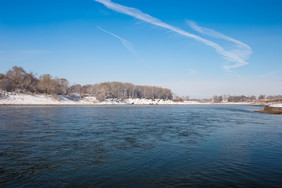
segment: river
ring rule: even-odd
[[[236,105],[196,105],[194,106],[44,106],[0,106],[0,187],[94,187],[98,186],[111,187],[181,187],[185,186],[198,187],[278,187],[282,185],[282,116],[278,115],[255,113],[263,107]]]

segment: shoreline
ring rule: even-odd
[[[268,106],[269,105],[265,106],[264,110],[257,111],[255,111],[260,113],[275,114],[282,114],[282,107]]]
[[[254,104],[240,103],[208,103],[190,104],[107,104],[96,103],[92,104],[0,104],[0,107],[6,106],[32,106],[48,106],[52,107],[57,106],[196,106],[213,105],[217,105],[215,106],[224,105],[240,105],[257,106],[266,106],[264,105],[259,104],[259,105]]]
[[[34,94],[27,94],[19,93],[7,92],[0,95],[0,106],[171,106],[175,105],[180,106],[190,106],[195,105],[193,106],[206,105],[241,105],[260,106],[264,106],[268,104],[264,102],[227,102],[217,103],[209,102],[189,101],[175,102],[171,100],[155,99],[136,98],[122,99],[115,99],[117,98],[109,99],[105,99],[102,101],[97,101],[96,97],[90,96],[83,97],[60,95],[56,95]]]

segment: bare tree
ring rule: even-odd
[[[74,84],[76,85],[71,85],[73,86],[69,87],[68,92],[69,95],[76,95],[79,96],[77,95],[81,96],[82,94],[82,86],[79,84]]]
[[[37,85],[39,81],[33,74],[31,71],[30,73],[25,75],[23,82],[23,86],[25,91],[28,91],[34,93],[37,91]]]
[[[260,95],[258,98],[258,100],[263,100],[267,97],[264,95]]]
[[[20,67],[14,66],[12,69],[7,72],[5,77],[6,79],[7,84],[8,84],[6,89],[8,90],[6,91],[16,91],[16,90],[20,91],[24,89],[24,83],[23,83],[26,73],[22,67]]]
[[[1,74],[0,72],[0,89],[4,91],[6,91],[8,86],[8,80],[6,78],[5,74]]]
[[[213,101],[212,99],[213,103],[221,103],[223,101],[223,97],[222,96],[218,96],[216,95],[214,96],[213,97]]]
[[[29,92],[36,93],[36,92],[48,94],[69,95],[73,95],[88,96],[86,95],[95,96],[99,100],[111,98],[125,99],[130,98],[162,99],[166,100],[169,99],[173,99],[173,95],[170,89],[152,86],[141,86],[135,85],[131,83],[111,82],[106,82],[98,84],[90,85],[90,84],[82,86],[77,84],[70,86],[68,80],[64,78],[54,78],[49,74],[43,74],[37,79],[32,72],[28,73],[21,67],[15,66],[5,74],[0,74],[0,90],[11,91]]]
[[[54,94],[55,89],[53,83],[52,78],[50,74],[45,74],[41,76],[40,75],[39,80],[38,87],[42,93],[49,94]]]
[[[69,83],[67,79],[63,78],[56,78],[52,80],[53,85],[54,89],[54,93],[60,95],[66,95],[68,91]]]

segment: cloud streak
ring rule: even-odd
[[[250,50],[251,48],[247,45],[237,40],[227,36],[223,34],[218,32],[211,29],[202,27],[196,24],[195,22],[188,20],[187,22],[191,28],[200,33],[203,34],[216,38],[222,39],[233,42],[239,45],[240,46]]]
[[[217,53],[218,53],[223,56],[226,60],[234,64],[229,65],[226,65],[224,68],[229,71],[231,70],[229,69],[237,68],[248,64],[246,61],[246,59],[234,52],[225,50],[223,47],[216,43],[212,41],[203,38],[197,35],[190,33],[179,28],[168,24],[156,18],[144,13],[141,11],[135,8],[124,6],[117,3],[115,3],[110,0],[93,0],[102,4],[108,8],[117,12],[122,13],[128,15],[137,19],[151,24],[157,26],[164,28],[179,34],[188,38],[191,38],[200,42],[215,49]]]
[[[125,39],[121,38],[121,37],[110,32],[105,30],[100,27],[97,27],[98,29],[118,39],[119,39],[123,46],[127,49],[134,55],[136,55],[136,51],[130,42]]]
[[[188,20],[187,22],[191,28],[200,33],[204,35],[228,41],[233,43],[236,44],[236,49],[231,50],[231,53],[235,54],[235,55],[244,60],[248,59],[250,55],[252,52],[251,48],[246,44],[242,42],[225,35],[214,30],[207,28],[202,27],[196,24],[195,22]],[[228,66],[224,68],[228,70]]]

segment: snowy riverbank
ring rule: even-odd
[[[31,94],[13,93],[9,92],[0,92],[0,105],[207,105],[216,104],[239,105],[267,105],[260,103],[212,103],[206,102],[208,103],[202,103],[197,101],[193,101],[175,102],[171,100],[167,100],[157,99],[154,100],[150,99],[138,99],[140,98],[132,99],[123,99],[125,100],[117,99],[106,99],[102,101],[99,101],[94,97],[89,96],[85,97],[80,97],[60,95]]]
[[[273,104],[269,105],[270,107],[281,108],[282,108],[282,103],[275,103],[277,104]]]
[[[193,104],[203,104],[196,101],[174,102],[170,100],[165,100],[159,99],[155,100],[149,99],[127,99],[123,100],[115,99],[106,99],[100,102],[94,97],[72,97],[68,96],[56,95],[32,94],[12,93],[0,93],[0,105],[172,105],[181,104],[183,105],[188,104],[186,105]]]
[[[266,105],[264,109],[265,110],[257,111],[263,113],[278,114],[282,114],[282,103],[271,103],[273,104]]]
[[[88,97],[82,98],[78,97],[58,96],[48,95],[38,94],[34,94],[28,95],[30,94],[14,93],[7,93],[0,95],[0,105],[69,105],[82,104],[80,105],[87,104],[91,104],[99,102],[93,97]]]

